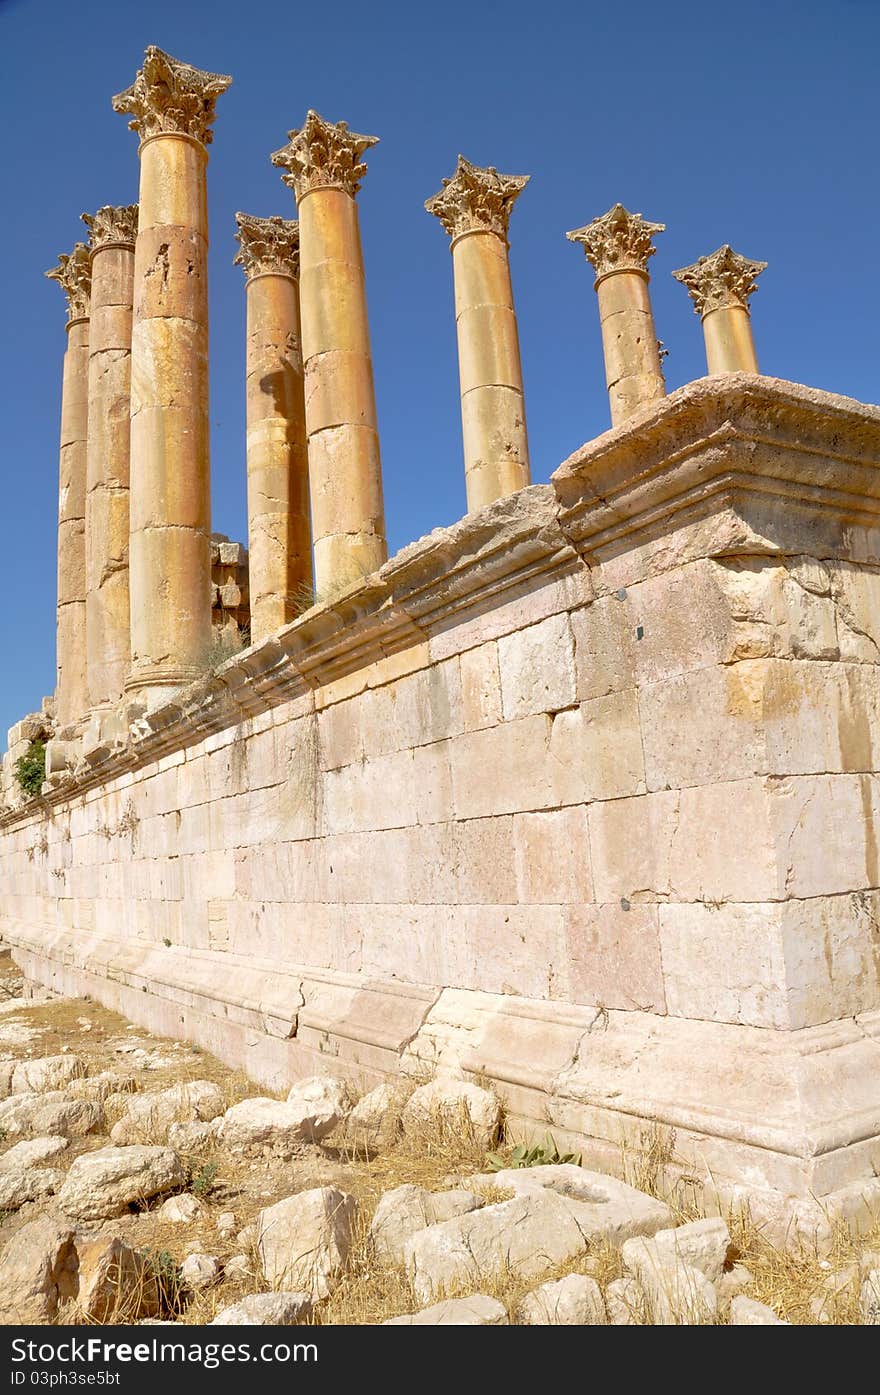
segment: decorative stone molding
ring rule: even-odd
[[[303,127],[290,131],[288,144],[271,155],[272,164],[287,171],[282,177],[284,183],[293,190],[297,201],[316,188],[339,188],[354,197],[368,168],[361,158],[366,151],[378,143],[379,137],[358,134],[350,131],[347,122],[329,123],[313,110],[309,110]]]
[[[270,274],[288,275],[294,279],[299,278],[299,223],[295,220],[285,220],[277,216],[261,218],[239,212],[235,215],[238,231],[235,236],[241,246],[233,260],[233,264],[242,266],[248,280],[257,275]]]
[[[665,230],[665,225],[647,221],[639,214],[632,214],[618,202],[608,212],[585,226],[565,233],[568,240],[582,245],[586,256],[600,278],[615,272],[630,271],[647,277],[647,262],[656,250],[652,240],[655,235]]]
[[[731,306],[739,306],[747,310],[750,297],[756,289],[757,277],[768,267],[766,262],[749,259],[735,252],[728,243],[709,255],[699,258],[694,264],[673,272],[673,277],[686,287],[694,303],[695,313],[703,317],[713,311]]]
[[[111,245],[133,246],[136,240],[138,223],[138,203],[125,206],[103,206],[94,215],[83,213],[81,219],[89,230],[89,246],[92,253]]]
[[[91,267],[89,247],[84,243],[76,242],[70,254],[60,254],[58,266],[46,272],[47,278],[58,282],[67,296],[68,310],[68,324],[89,316],[90,310],[91,278]]]
[[[490,231],[506,242],[511,211],[514,203],[531,177],[499,174],[495,167],[478,168],[460,154],[455,173],[451,178],[444,178],[439,192],[426,201],[425,209],[440,220],[447,232],[454,238],[471,231]]]
[[[203,71],[176,59],[152,44],[146,51],[143,65],[130,87],[112,98],[113,109],[119,113],[133,116],[128,126],[144,140],[159,134],[181,134],[194,138],[206,146],[212,142],[211,124],[215,118],[216,99],[233,83],[230,76]]]

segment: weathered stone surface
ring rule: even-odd
[[[501,1120],[501,1107],[497,1098],[490,1092],[469,1082],[440,1078],[416,1089],[410,1097],[401,1113],[401,1124],[405,1133],[414,1134],[430,1126],[458,1132],[469,1130],[478,1146],[491,1147],[497,1136]]]
[[[217,1257],[202,1253],[193,1253],[185,1257],[180,1267],[180,1275],[183,1282],[190,1288],[196,1291],[210,1287],[219,1281],[222,1271],[221,1264]]]
[[[880,1325],[880,1267],[868,1271],[861,1285],[860,1292],[860,1311],[863,1324],[870,1325]]]
[[[12,1078],[12,1092],[20,1094],[33,1094],[61,1089],[75,1079],[87,1074],[87,1064],[80,1058],[72,1054],[64,1054],[55,1056],[22,1061],[15,1066]]]
[[[220,1310],[209,1325],[295,1325],[306,1322],[312,1313],[313,1299],[309,1294],[301,1291],[252,1294],[239,1301]]]
[[[469,1297],[447,1300],[414,1313],[386,1320],[382,1325],[508,1325],[508,1318],[504,1306],[497,1300],[485,1295],[475,1294]]]
[[[181,1122],[209,1121],[222,1114],[226,1106],[225,1094],[213,1081],[196,1080],[174,1085],[164,1090],[133,1095],[125,1107],[125,1112],[111,1130],[111,1140],[120,1145],[147,1142],[165,1141],[170,1125]]]
[[[219,1140],[233,1152],[244,1153],[265,1149],[282,1158],[294,1157],[306,1144],[319,1141],[334,1129],[341,1118],[335,1108],[320,1100],[313,1103],[301,1101],[289,1102],[260,1097],[243,1100],[226,1111],[219,1130]]]
[[[676,1259],[697,1269],[712,1283],[716,1284],[721,1276],[724,1263],[731,1244],[731,1238],[726,1224],[721,1218],[710,1218],[687,1223],[672,1229],[663,1229],[654,1233],[651,1243],[651,1251],[657,1255],[661,1263],[672,1262]]]
[[[0,1172],[12,1171],[20,1168],[35,1167],[57,1157],[69,1148],[69,1139],[62,1135],[49,1135],[22,1141],[12,1146],[0,1157]]]
[[[728,1312],[733,1299],[742,1294],[747,1294],[754,1283],[754,1276],[748,1268],[740,1264],[736,1264],[728,1271],[723,1272],[715,1284],[719,1311],[723,1315]]]
[[[646,1301],[643,1291],[635,1278],[629,1275],[613,1281],[608,1285],[605,1294],[605,1300],[609,1325],[639,1325],[646,1311]]]
[[[123,1214],[133,1202],[143,1202],[183,1184],[185,1180],[185,1172],[178,1155],[166,1147],[134,1145],[126,1147],[109,1147],[81,1155],[73,1163],[58,1196],[58,1204],[65,1214],[77,1220],[101,1219]]]
[[[139,1091],[141,1087],[139,1082],[135,1076],[118,1074],[112,1071],[107,1071],[94,1075],[80,1077],[69,1082],[63,1089],[67,1098],[89,1100],[103,1103],[114,1095],[122,1095]]]
[[[647,1301],[649,1315],[653,1323],[659,1325],[704,1325],[714,1322],[717,1314],[717,1299],[714,1288],[703,1272],[678,1257],[676,1251],[667,1244],[657,1245],[653,1239],[636,1237],[625,1242],[621,1251],[624,1263],[637,1279]]]
[[[224,1262],[224,1278],[231,1280],[237,1278],[241,1279],[248,1278],[252,1275],[254,1267],[250,1258],[243,1254],[235,1254]]]
[[[732,1301],[730,1307],[730,1325],[789,1325],[778,1318],[771,1308],[766,1305],[744,1295],[737,1295]]]
[[[47,1323],[53,1320],[57,1312],[59,1300],[73,1296],[76,1284],[73,1230],[45,1217],[26,1224],[7,1242],[0,1257],[0,1323],[7,1325]]]
[[[369,1230],[369,1239],[377,1259],[384,1264],[403,1264],[405,1244],[413,1235],[429,1226],[466,1214],[479,1208],[483,1203],[483,1198],[471,1192],[454,1190],[446,1192],[432,1193],[420,1187],[406,1184],[384,1194],[378,1204]]]
[[[117,1237],[103,1237],[92,1241],[77,1240],[78,1274],[77,1309],[84,1318],[94,1323],[128,1323],[147,1317],[154,1317],[160,1312],[160,1299],[156,1275],[147,1257],[130,1247]]]
[[[574,1274],[542,1285],[520,1299],[515,1315],[518,1322],[527,1325],[601,1325],[607,1322],[605,1303],[598,1283],[588,1276]]]
[[[523,1169],[502,1169],[494,1173],[479,1174],[462,1179],[462,1185],[485,1195],[496,1189],[512,1190],[523,1194],[543,1190],[559,1193],[582,1204],[578,1214],[582,1223],[594,1238],[606,1238],[619,1243],[634,1235],[653,1235],[671,1221],[671,1212],[666,1204],[608,1175],[593,1172],[573,1164],[557,1164]]]
[[[388,1082],[383,1082],[361,1097],[348,1116],[346,1123],[346,1136],[355,1146],[380,1147],[385,1146],[392,1141],[400,1126],[401,1099],[400,1090]]]
[[[39,1094],[13,1095],[0,1103],[0,1125],[11,1138],[21,1134],[48,1135],[62,1135],[69,1138],[84,1136],[102,1131],[104,1126],[104,1113],[100,1103],[81,1100],[49,1099]]]
[[[195,1196],[189,1193],[182,1193],[170,1197],[159,1206],[156,1213],[162,1220],[176,1224],[188,1224],[199,1218],[204,1212],[204,1207],[201,1201]]]
[[[534,1189],[509,1200],[421,1230],[404,1244],[404,1261],[412,1277],[414,1290],[419,1301],[429,1302],[455,1286],[477,1288],[481,1282],[510,1270],[519,1277],[537,1277],[555,1266],[577,1258],[587,1250],[590,1237],[589,1218],[582,1203],[565,1198],[548,1189]]]
[[[0,1171],[0,1210],[15,1210],[27,1202],[40,1199],[58,1191],[63,1183],[65,1174],[57,1169],[29,1166],[16,1168],[5,1168]]]
[[[317,1114],[329,1116],[335,1114],[341,1121],[349,1114],[351,1107],[351,1091],[346,1081],[328,1076],[316,1076],[296,1082],[290,1089],[287,1096],[287,1103],[299,1105],[306,1109],[313,1109]]]
[[[322,1187],[299,1193],[261,1211],[258,1218],[257,1247],[265,1279],[276,1288],[286,1285],[307,1291],[317,1299],[327,1297],[348,1260],[357,1205],[354,1198],[334,1187]]]

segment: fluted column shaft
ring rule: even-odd
[[[129,563],[129,489],[131,348],[135,250],[133,241],[111,240],[118,229],[111,229],[106,239],[93,235],[89,381],[89,434],[86,506],[86,632],[89,699],[92,709],[109,708],[121,699],[130,664]],[[134,237],[136,209],[107,210],[108,214],[129,214],[129,232]]]
[[[86,649],[86,585],[85,530],[88,424],[89,319],[84,317],[69,321],[63,367],[59,475],[56,722],[59,729],[78,722],[88,710]]]

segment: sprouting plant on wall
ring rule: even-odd
[[[46,742],[40,738],[31,742],[26,752],[17,761],[15,767],[15,776],[22,791],[32,797],[40,794],[46,771]]]
[[[570,1153],[560,1154],[556,1142],[548,1133],[541,1142],[529,1146],[524,1144],[517,1145],[508,1153],[494,1152],[487,1155],[487,1166],[490,1171],[499,1171],[504,1169],[566,1164],[582,1166],[582,1155],[578,1153]]]

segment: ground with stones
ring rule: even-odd
[[[444,1079],[359,1092],[330,1075],[295,1084],[286,1098],[271,1097],[194,1046],[158,1039],[88,1001],[32,1000],[8,956],[0,968],[0,1322],[70,1322],[501,1324],[681,1324],[880,1323],[880,1231],[857,1242],[841,1231],[830,1253],[783,1255],[742,1219],[703,1218],[663,1192],[660,1175],[641,1165],[628,1183],[567,1163],[517,1168],[498,1100],[476,1084]]]

